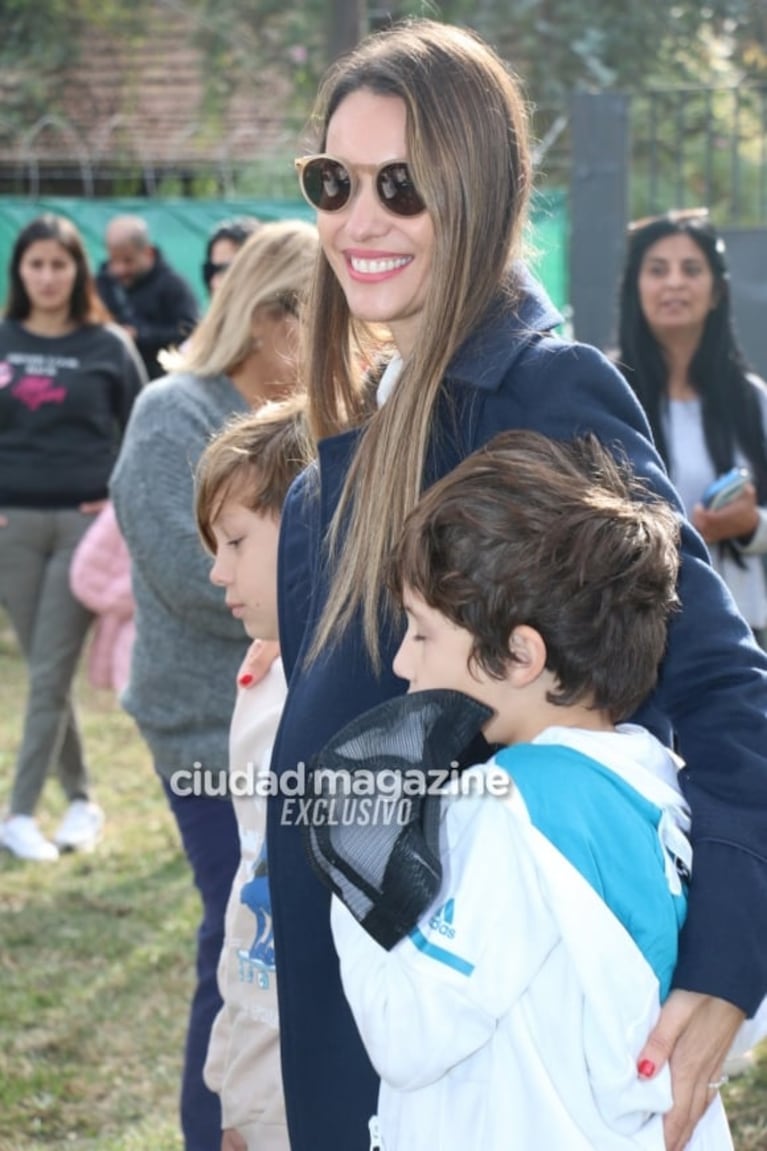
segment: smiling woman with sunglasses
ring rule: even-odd
[[[597,350],[554,337],[560,317],[520,263],[531,181],[526,105],[515,80],[489,46],[465,30],[417,20],[372,36],[330,70],[318,97],[313,152],[298,162],[303,194],[316,209],[321,246],[305,340],[312,429],[319,444],[319,486],[314,470],[294,486],[282,519],[280,593],[281,651],[291,685],[272,761],[273,772],[295,774],[347,721],[405,689],[390,668],[404,626],[386,593],[387,557],[418,494],[502,429],[528,428],[560,440],[591,432],[630,463],[655,491],[679,508],[637,401],[618,372]],[[733,1034],[767,990],[767,955],[757,929],[767,896],[764,826],[767,809],[767,665],[711,568],[699,537],[682,525],[681,609],[673,620],[659,687],[640,713],[657,734],[677,743],[691,770],[685,785],[694,818],[696,870],[674,984],[655,1033],[635,1056],[645,1078],[659,1072],[669,1049],[675,1102],[666,1120],[667,1151],[680,1151],[707,1105]],[[368,1118],[376,1109],[377,1083],[343,994],[329,927],[328,900],[304,857],[297,800],[270,797],[268,844],[280,1002],[282,1060],[293,1151],[354,1151],[364,1144]],[[448,1145],[449,1105],[443,1131],[434,1131],[433,1150]],[[532,1151],[510,1131],[507,1147]]]

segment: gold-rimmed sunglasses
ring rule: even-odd
[[[374,174],[374,182],[379,201],[385,209],[397,216],[412,217],[425,211],[425,205],[415,187],[407,164],[403,161],[388,162],[379,166],[365,165],[352,165],[326,154],[317,154],[296,159],[295,163],[303,196],[310,205],[317,210],[330,213],[339,211],[346,207],[352,198],[359,182],[358,173],[368,171]]]

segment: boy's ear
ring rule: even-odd
[[[509,650],[512,657],[508,670],[510,680],[516,686],[521,687],[534,682],[546,668],[547,652],[545,643],[539,632],[529,625],[518,625],[509,635]]]

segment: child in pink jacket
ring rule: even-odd
[[[107,501],[81,540],[73,556],[70,572],[70,584],[73,595],[96,615],[95,627],[89,644],[87,668],[89,681],[95,688],[109,688],[118,693],[127,685],[135,630],[129,554],[117,523],[112,504]]]

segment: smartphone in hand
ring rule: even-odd
[[[704,490],[701,500],[703,507],[709,510],[716,510],[724,506],[740,495],[747,484],[752,482],[752,477],[748,468],[736,466],[729,471],[718,477]]]

